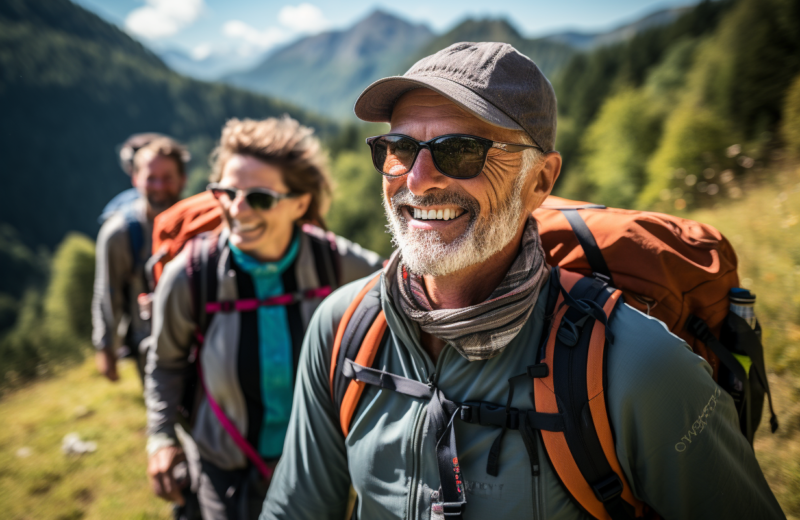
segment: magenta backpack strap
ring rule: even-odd
[[[197,366],[198,376],[200,380],[208,402],[212,410],[220,423],[225,430],[231,437],[237,446],[247,457],[256,468],[265,480],[271,479],[274,470],[268,467],[252,445],[244,438],[213,397],[208,391],[204,379],[200,360],[198,355]]]

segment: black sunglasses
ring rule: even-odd
[[[402,134],[388,134],[366,138],[366,142],[371,148],[373,163],[378,172],[385,176],[396,177],[409,174],[422,148],[426,148],[430,151],[434,165],[439,172],[448,177],[458,179],[470,179],[479,175],[483,169],[490,149],[494,148],[508,153],[517,153],[529,148],[533,148],[543,151],[539,146],[522,144],[499,142],[476,136],[461,134],[450,134],[439,136],[427,141],[419,141]]]
[[[257,210],[268,210],[275,206],[280,200],[300,196],[295,193],[284,194],[276,192],[267,188],[251,188],[246,190],[242,190],[219,185],[218,183],[212,183],[207,186],[207,190],[211,192],[216,199],[220,200],[224,197],[233,202],[239,192],[244,193],[244,197],[250,207]]]

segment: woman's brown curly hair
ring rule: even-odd
[[[223,128],[220,142],[211,155],[210,160],[212,168],[211,182],[219,182],[226,162],[234,155],[249,155],[281,170],[283,181],[292,193],[310,193],[312,197],[307,211],[300,220],[325,228],[323,217],[328,208],[332,188],[328,167],[327,157],[321,147],[319,140],[313,136],[313,129],[303,126],[287,114],[280,118],[270,118],[259,121],[248,119],[229,119]]]

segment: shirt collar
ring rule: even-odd
[[[298,254],[300,243],[299,233],[295,231],[291,242],[287,251],[281,259],[273,262],[261,262],[249,255],[245,253],[228,241],[228,245],[231,251],[234,260],[239,267],[252,276],[279,276],[293,263]]]

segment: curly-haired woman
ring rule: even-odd
[[[149,427],[148,472],[157,495],[181,502],[180,492],[170,470],[185,457],[176,437],[177,412],[194,371],[190,369],[194,344],[200,344],[198,360],[201,393],[195,401],[191,432],[201,460],[195,481],[203,519],[258,518],[269,481],[269,477],[282,451],[291,408],[294,373],[304,333],[316,307],[329,289],[368,275],[381,267],[380,257],[344,239],[305,224],[321,226],[331,187],[325,157],[313,132],[289,117],[259,121],[232,119],[225,125],[219,145],[213,154],[213,174],[209,188],[221,207],[224,225],[221,234],[197,236],[178,257],[167,264],[155,293],[146,380],[146,399]]]

